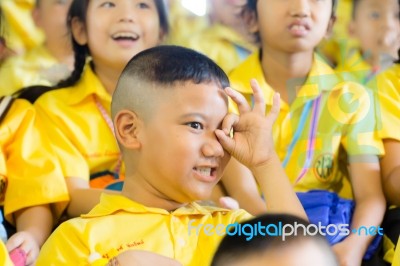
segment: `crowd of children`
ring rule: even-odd
[[[208,0],[208,19],[191,16],[175,0],[5,0],[0,3],[0,145],[0,219],[0,265],[233,265],[299,265],[338,265],[343,266],[400,265],[400,146],[400,0],[228,0]],[[303,228],[297,236],[289,236],[286,241],[279,236],[255,234],[249,242],[248,233],[233,233],[228,228],[253,228],[255,224],[290,226]],[[383,234],[351,234],[363,228],[383,228]],[[331,225],[344,226],[350,234],[328,234]],[[304,228],[320,224],[326,227],[318,234],[312,234]],[[337,26],[342,30],[347,28],[346,39],[339,38]],[[25,20],[14,19],[23,15]]]

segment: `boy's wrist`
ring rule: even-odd
[[[274,152],[269,159],[265,162],[261,164],[259,164],[250,168],[251,171],[256,178],[259,177],[263,176],[264,173],[274,173],[274,171],[273,170],[278,167],[279,169],[283,170],[282,165],[281,167],[281,162],[277,154]]]

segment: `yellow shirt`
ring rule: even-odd
[[[343,74],[346,80],[353,80],[365,85],[368,81],[372,79],[374,75],[372,67],[363,57],[360,51],[356,49],[352,49],[347,55],[347,59],[339,63],[336,69],[337,73]]]
[[[0,125],[0,143],[2,150],[0,154],[0,179],[1,183],[0,190],[0,203],[4,203],[5,216],[9,222],[13,222],[12,213],[26,207],[45,204],[58,203],[51,206],[55,214],[58,218],[66,206],[69,199],[68,192],[62,173],[57,160],[54,156],[46,136],[45,126],[38,120],[33,106],[26,101],[20,99],[14,101],[5,118]]]
[[[400,236],[396,246],[395,254],[394,254],[392,266],[400,266]]]
[[[3,13],[4,25],[7,38],[8,46],[19,53],[21,53],[34,47],[38,45],[42,42],[44,38],[44,34],[35,26],[32,16],[32,10],[35,4],[35,0],[0,0],[0,6]]]
[[[379,102],[377,105],[378,112],[382,113],[381,114],[381,124],[379,128],[379,132],[382,139],[394,139],[400,141],[400,96],[400,64],[396,64],[392,66],[392,67],[381,73],[376,77],[376,80],[371,81],[368,85],[372,88],[376,88],[378,92],[379,98],[378,96]]]
[[[232,29],[220,24],[214,24],[214,25],[201,31],[197,34],[188,38],[186,46],[207,55],[209,57],[213,60],[227,73],[228,73],[249,55],[255,51],[255,45],[250,43]]]
[[[172,212],[157,208],[146,207],[123,196],[103,194],[100,203],[89,213],[78,218],[70,220],[60,225],[43,246],[36,265],[90,265],[89,255],[92,259],[95,253],[103,258],[111,258],[124,251],[131,249],[151,251],[177,260],[186,266],[209,265],[215,250],[223,236],[217,233],[217,225],[222,223],[220,227],[250,219],[251,215],[243,210],[232,211],[214,207],[204,207],[195,203],[191,203]],[[207,231],[200,224],[208,224],[213,225],[215,229]]]
[[[285,167],[286,172],[292,183],[296,183],[295,187],[296,191],[307,191],[311,189],[320,189],[333,191],[346,198],[353,198],[348,174],[345,167],[348,161],[369,160],[378,163],[376,156],[382,154],[383,150],[382,144],[377,135],[373,121],[375,121],[374,102],[372,97],[373,93],[356,83],[342,81],[331,68],[315,55],[311,71],[306,81],[302,80],[294,80],[288,81],[289,91],[297,91],[297,96],[290,106],[282,100],[280,113],[273,129],[273,134],[276,150]],[[266,83],[259,58],[259,52],[252,55],[236,69],[231,72],[230,79],[232,87],[243,94],[251,104],[252,98],[252,93],[249,83],[250,78],[256,78],[260,84],[266,100],[267,110],[271,108],[274,90]],[[295,136],[298,132],[298,140],[292,144],[292,151],[290,146]],[[231,110],[237,113],[236,106],[231,104]],[[300,121],[302,114],[305,118],[303,125]],[[314,114],[316,122],[312,122]],[[345,153],[349,158],[343,158]],[[311,130],[313,125],[316,130]],[[345,152],[341,152],[343,148]]]
[[[66,177],[78,177],[89,181],[90,177],[106,171],[114,171],[119,161],[120,153],[116,140],[110,127],[101,113],[96,103],[96,100],[101,105],[109,117],[110,113],[111,97],[91,68],[88,63],[80,80],[75,86],[67,88],[55,90],[44,94],[35,102],[35,106],[39,115],[48,126],[47,131],[50,138],[56,145],[55,149],[60,158],[64,173]]]
[[[67,66],[59,63],[47,50],[44,46],[39,46],[30,50],[23,55],[10,57],[2,65],[0,69],[0,96],[9,95],[24,87],[35,85],[55,85],[59,80],[64,79],[70,75],[70,72]]]
[[[348,51],[353,48],[358,46],[357,40],[349,35],[348,26],[349,22],[351,21],[353,0],[337,0],[336,14],[336,18],[332,32],[331,36],[329,38],[325,39],[319,44],[319,48],[321,52],[331,60],[340,65],[342,62],[348,60],[346,56]]]
[[[6,248],[3,242],[1,240],[0,243],[0,265],[7,266],[14,266],[14,265],[9,256]]]

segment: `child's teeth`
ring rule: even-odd
[[[197,171],[201,173],[199,174],[206,176],[210,176],[211,174],[211,168],[197,168]]]

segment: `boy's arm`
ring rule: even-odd
[[[238,201],[240,208],[244,209],[253,215],[259,215],[265,213],[267,210],[265,202],[261,197],[258,187],[253,175],[249,169],[243,165],[238,162],[235,158],[231,158],[226,168],[223,176],[221,180],[226,191],[228,195]]]
[[[100,197],[102,193],[107,192],[105,193],[119,194],[121,191],[108,190],[102,189],[90,188],[88,181],[81,178],[71,177],[66,179],[68,190],[70,194],[70,200],[69,204],[67,208],[67,215],[70,217],[78,217],[82,214],[88,213],[92,208],[100,202]]]
[[[265,117],[265,103],[261,89],[256,81],[252,79],[251,84],[254,97],[254,107],[251,109],[246,100],[241,94],[229,88],[224,89],[230,98],[231,97],[238,107],[240,116],[236,116],[232,114],[228,115],[224,120],[222,126],[222,130],[216,130],[215,133],[225,150],[227,151],[241,163],[248,167],[251,171],[259,184],[264,195],[268,211],[293,214],[307,219],[307,216],[290,183],[282,167],[274,148],[272,137],[272,126],[279,113],[279,94],[274,94],[274,103],[270,113]],[[232,139],[229,135],[232,128],[234,133]]]
[[[389,204],[393,204],[400,207],[400,141],[389,139],[385,139],[383,142],[385,151],[385,155],[382,159],[380,163],[381,164],[383,188],[386,198]]]
[[[7,250],[11,251],[17,248],[21,248],[27,256],[26,264],[29,265],[35,261],[39,253],[40,248],[49,236],[53,226],[53,217],[49,205],[40,205],[26,208],[16,212],[15,217],[17,233],[12,236],[6,243]]]
[[[350,163],[349,169],[355,201],[355,210],[353,215],[351,227],[356,229],[364,226],[368,228],[371,226],[380,226],[386,207],[380,179],[380,168],[378,163],[374,163]],[[362,258],[374,236],[365,236],[365,232],[363,231],[359,234],[351,234],[343,241],[335,245],[334,249],[339,259],[340,265],[361,265]]]

